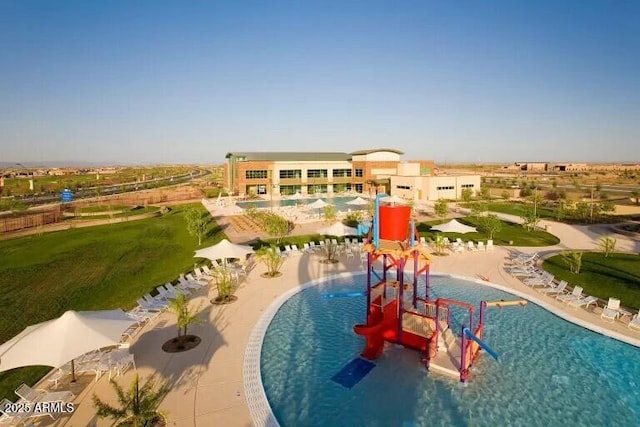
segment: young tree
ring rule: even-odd
[[[263,218],[263,225],[265,232],[276,239],[277,244],[279,244],[285,236],[291,232],[293,228],[293,224],[289,220],[276,214],[268,213]]]
[[[116,393],[118,406],[113,406],[104,402],[94,394],[92,399],[97,409],[96,415],[100,418],[112,418],[116,420],[116,426],[127,427],[142,427],[151,426],[158,421],[165,420],[165,415],[157,410],[158,407],[170,389],[166,383],[162,383],[156,390],[157,383],[154,377],[149,378],[144,385],[140,387],[138,374],[136,374],[130,386],[128,391],[125,392],[122,387],[111,379],[111,384]]]
[[[436,250],[435,254],[438,255],[442,255],[446,254],[446,241],[443,235],[439,233],[438,233],[435,238],[434,242],[434,246]]]
[[[600,239],[599,243],[599,247],[604,254],[606,258],[614,252],[617,241],[615,238],[608,236],[604,236]]]
[[[202,243],[202,239],[205,234],[207,225],[207,220],[199,209],[194,207],[189,208],[185,209],[184,214],[185,219],[187,223],[187,229],[189,234],[193,236],[197,237],[199,247]]]
[[[501,194],[502,199],[506,202],[507,201],[511,198],[511,195],[509,191],[507,190],[503,190]]]
[[[449,209],[449,204],[447,200],[445,199],[439,199],[435,202],[434,209],[435,213],[444,221],[448,213]]]
[[[473,191],[469,188],[463,188],[461,192],[461,199],[462,199],[464,203],[468,204],[471,202],[473,195]]]
[[[499,219],[497,215],[493,214],[489,214],[480,218],[480,225],[481,229],[487,233],[489,239],[494,239],[495,234],[501,230],[503,226],[503,222]]]
[[[529,231],[535,230],[541,218],[535,213],[533,208],[527,209],[522,217],[523,221],[523,227]]]
[[[337,216],[337,211],[334,205],[328,205],[324,207],[324,219],[326,223],[329,223],[334,222]]]
[[[574,251],[565,251],[560,253],[563,259],[569,267],[570,271],[575,274],[579,274],[581,269],[582,256],[583,254],[582,252]]]
[[[183,346],[186,338],[188,326],[198,323],[203,323],[205,321],[196,316],[199,307],[194,310],[190,310],[187,298],[183,294],[179,293],[174,300],[170,301],[169,308],[176,316],[176,324],[178,332],[178,344]]]
[[[265,276],[271,278],[276,277],[280,275],[280,269],[285,261],[285,257],[279,255],[276,251],[275,244],[274,245],[262,247],[256,251],[256,256],[258,261],[263,263],[267,269]]]

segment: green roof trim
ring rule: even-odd
[[[225,158],[238,157],[244,157],[246,161],[350,161],[352,156],[348,153],[332,152],[231,152],[226,154]]]

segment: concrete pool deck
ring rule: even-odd
[[[131,352],[135,354],[137,369],[142,378],[155,374],[170,384],[171,390],[159,409],[168,413],[168,426],[251,426],[252,422],[244,392],[243,379],[243,361],[247,344],[254,327],[266,309],[282,294],[304,283],[334,274],[364,271],[357,256],[351,259],[342,256],[338,264],[322,264],[318,254],[305,254],[298,257],[288,257],[282,268],[282,276],[275,279],[267,279],[260,276],[265,270],[263,265],[257,264],[236,292],[238,299],[235,303],[223,306],[213,306],[208,302],[213,293],[202,289],[191,299],[194,307],[200,306],[201,317],[207,322],[190,327],[189,332],[202,337],[202,342],[197,348],[183,353],[166,354],[160,348],[163,343],[176,335],[174,315],[163,313],[158,320],[146,326],[133,340]],[[503,265],[512,252],[545,252],[574,247],[588,249],[584,245],[597,243],[597,232],[590,229],[583,230],[562,224],[550,223],[551,231],[563,241],[558,247],[534,248],[511,248],[497,247],[491,252],[467,252],[432,258],[431,272],[472,278],[487,277],[491,282],[525,296],[552,310],[570,315],[579,323],[590,324],[593,328],[608,331],[625,336],[640,343],[640,333],[629,330],[622,322],[603,322],[597,312],[569,309],[556,300],[526,286],[503,270]],[[74,387],[62,382],[57,389],[64,390],[71,388],[76,394],[77,409],[72,415],[55,420],[43,419],[39,425],[71,426],[110,426],[114,423],[108,419],[97,419],[91,397],[94,393],[102,399],[115,402],[115,395],[105,376],[96,382],[90,377],[84,376]],[[322,224],[299,224],[294,234],[310,234]],[[638,242],[618,237],[619,248],[637,251]],[[233,242],[244,243],[255,237],[237,234],[225,229],[228,236]],[[115,379],[126,387],[135,374],[130,369],[126,374]]]

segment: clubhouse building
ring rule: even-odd
[[[350,153],[330,152],[231,152],[227,154],[224,166],[224,186],[227,191],[238,196],[264,196],[271,197],[288,196],[296,194],[307,195],[330,196],[348,192],[372,196],[382,192],[417,201],[436,200],[440,198],[458,199],[463,189],[468,188],[475,192],[480,191],[480,175],[438,175],[432,160],[404,161],[399,158],[405,153],[394,149],[382,148],[356,151]]]

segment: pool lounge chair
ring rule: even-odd
[[[629,329],[634,329],[640,331],[640,316],[639,314],[635,314],[632,318],[627,325]]]
[[[547,294],[558,294],[563,293],[568,283],[566,281],[562,280],[561,280],[558,285],[544,289],[541,289],[541,292]]]
[[[34,403],[39,402],[56,402],[60,401],[65,402],[70,401],[76,396],[70,391],[64,391],[50,392],[43,390],[37,390],[32,388],[24,383],[15,390],[15,394],[26,401]]]
[[[531,287],[538,286],[551,286],[555,277],[551,273],[543,272],[540,276],[524,279],[523,282],[526,285]]]
[[[562,302],[566,303],[571,301],[572,300],[582,298],[582,296],[583,288],[579,286],[575,286],[570,294],[565,294],[559,295],[555,298]]]
[[[615,321],[620,314],[620,300],[616,298],[609,298],[607,305],[603,310],[601,314],[601,318],[605,320],[611,321]]]
[[[580,307],[584,307],[585,308],[592,304],[596,304],[597,305],[598,298],[593,296],[587,296],[582,298],[574,299],[568,302],[568,305],[576,309]]]

